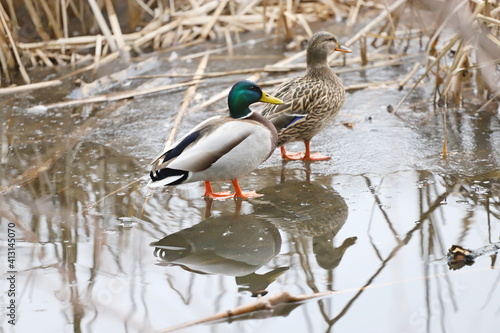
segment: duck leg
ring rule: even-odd
[[[228,198],[233,196],[230,191],[217,192],[213,192],[212,186],[210,181],[204,181],[205,190],[204,197],[213,198],[211,199],[222,198]]]
[[[290,160],[295,160],[316,161],[327,160],[331,158],[331,157],[323,155],[320,153],[311,153],[310,150],[310,141],[309,140],[305,141],[304,140],[305,148],[305,153],[299,152],[287,152],[284,146],[281,146],[280,149],[282,158]]]
[[[318,152],[319,153],[311,153],[310,150],[310,141],[308,140],[306,141],[304,141],[306,151],[304,157],[303,156],[302,160],[314,161],[318,161],[331,159],[331,157],[324,155]]]
[[[248,192],[243,192],[240,187],[238,182],[237,179],[232,179],[234,180],[231,180],[234,187],[235,188],[235,192],[234,197],[237,198],[250,198],[264,196],[261,194],[259,194],[254,191]]]

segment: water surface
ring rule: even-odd
[[[52,109],[45,112],[28,111],[29,106],[52,103],[70,94],[69,85],[59,89],[12,97],[1,102],[1,204],[2,245],[6,246],[7,224],[16,223],[17,315],[16,332],[154,332],[256,301],[255,295],[275,295],[284,290],[296,296],[336,290],[333,295],[215,323],[187,328],[185,332],[272,332],[286,330],[296,332],[494,332],[498,329],[500,273],[495,252],[487,252],[470,265],[450,267],[444,258],[452,244],[476,250],[500,241],[500,120],[496,109],[477,113],[473,104],[447,112],[449,157],[442,157],[443,134],[442,113],[427,102],[395,114],[387,112],[387,106],[396,104],[405,93],[391,87],[349,92],[342,112],[328,128],[313,139],[312,148],[333,157],[328,161],[312,163],[282,162],[277,152],[256,171],[240,180],[242,188],[263,193],[264,197],[242,201],[205,201],[201,182],[152,191],[146,189],[148,164],[162,148],[184,94],[184,89],[108,104]],[[234,58],[214,57],[209,61],[209,71],[261,66],[279,60],[284,51],[268,42],[239,49]],[[346,85],[366,80],[392,80],[406,72],[404,66],[340,75]],[[201,84],[191,105],[195,106],[245,76],[220,78]],[[159,54],[158,67],[149,72],[194,72],[198,59],[168,61],[169,54]],[[225,107],[223,100],[205,109],[186,114],[178,134],[184,133],[205,118],[220,113]],[[424,89],[416,92],[411,103],[430,97]],[[231,189],[229,182],[215,183],[216,189]],[[164,85],[180,79],[164,78],[153,82]],[[2,266],[7,265],[6,250],[1,253]],[[290,146],[291,150],[303,149],[301,142]],[[4,317],[3,326],[12,330]],[[142,84],[134,81],[129,88]]]

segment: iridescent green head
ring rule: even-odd
[[[228,96],[228,104],[231,118],[246,118],[253,112],[248,108],[252,104],[259,101],[275,104],[282,104],[282,101],[269,95],[261,90],[259,86],[250,81],[242,80],[233,85]]]

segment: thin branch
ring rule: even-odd
[[[0,4],[0,18],[1,22],[9,40],[13,52],[15,57],[18,64],[19,69],[24,81],[28,84],[32,82],[31,81],[28,74],[27,73],[22,61],[11,33],[5,16],[6,15],[3,7],[1,3]]]
[[[358,295],[365,290],[369,289],[373,289],[424,280],[440,277],[445,277],[454,274],[465,274],[476,273],[479,271],[491,270],[488,266],[474,270],[469,270],[458,273],[443,273],[432,275],[428,275],[414,278],[406,279],[373,285],[368,283],[362,287],[343,290],[320,292],[307,295],[301,295],[295,296],[285,291],[279,293],[275,295],[258,298],[256,301],[217,313],[213,315],[158,331],[155,333],[168,333],[202,324],[218,322],[239,316],[248,315],[258,311],[267,310],[271,310],[278,305],[287,304],[299,303],[346,293],[356,293]],[[344,313],[342,312],[338,316],[333,319],[334,321]],[[378,270],[374,276],[378,275]],[[397,249],[402,248],[398,245]],[[393,258],[391,255],[388,259]],[[370,282],[375,278],[373,277]]]
[[[178,73],[166,74],[148,75],[144,75],[131,77],[127,78],[131,80],[136,79],[145,79],[166,78],[191,77],[195,77],[195,75],[198,79],[207,78],[215,78],[228,76],[232,75],[236,75],[254,73],[259,73],[265,71],[264,68],[252,68],[248,69],[234,70],[222,72],[197,73]]]
[[[137,89],[102,95],[95,96],[81,99],[60,102],[51,104],[34,106],[30,109],[34,110],[45,110],[49,109],[73,106],[92,103],[96,103],[109,102],[121,100],[145,95],[158,92],[170,90],[195,84],[199,84],[202,80],[192,80],[192,81],[180,83],[159,86],[142,90]]]
[[[189,87],[186,91],[180,108],[175,118],[169,135],[165,143],[165,148],[171,145],[175,138],[182,120],[187,111],[191,101],[195,94],[197,89],[197,82]],[[193,79],[196,81],[201,82],[200,80],[201,76],[205,70],[207,65],[209,56],[205,55],[200,62]]]
[[[112,34],[96,1],[97,0],[88,0],[88,2],[92,10],[92,11],[101,31],[105,37],[112,51],[117,51],[118,48],[115,40]]]
[[[108,13],[108,18],[116,41],[118,50],[120,53],[122,58],[127,62],[130,60],[130,56],[126,47],[122,32],[121,30],[119,21],[114,8],[111,0],[105,0],[107,15]]]
[[[419,84],[423,79],[434,67],[440,60],[451,48],[459,38],[459,34],[455,34],[444,48],[440,50],[440,53],[434,60],[427,68],[425,72],[405,95],[396,106],[393,111],[395,114],[399,108],[402,104]]]
[[[0,88],[0,96],[3,95],[12,94],[34,90],[44,88],[57,86],[62,84],[62,80],[50,80],[52,81],[47,81],[16,86],[4,88]]]

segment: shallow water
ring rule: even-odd
[[[129,101],[32,113],[26,109],[39,103],[49,103],[69,94],[67,89],[16,96],[1,102],[1,203],[2,247],[7,245],[8,225],[14,223],[16,236],[16,332],[148,332],[160,330],[253,302],[256,294],[276,295],[283,290],[297,296],[335,290],[332,295],[218,322],[186,328],[185,332],[270,332],[286,330],[296,332],[495,332],[498,326],[500,273],[495,252],[487,252],[470,265],[450,267],[444,258],[453,244],[476,250],[500,241],[500,118],[495,110],[474,114],[472,106],[447,111],[449,157],[441,157],[443,138],[442,114],[427,103],[395,115],[386,111],[389,104],[395,105],[404,94],[391,87],[349,92],[344,108],[333,124],[313,139],[312,148],[333,157],[328,161],[312,163],[282,162],[277,152],[256,171],[240,180],[242,187],[263,193],[264,197],[242,201],[204,201],[200,182],[150,192],[145,188],[148,164],[162,148],[185,90],[145,96]],[[260,47],[266,49],[266,57],[222,59],[214,56],[207,67],[213,71],[262,66],[279,60],[284,51],[267,42],[235,51],[237,55],[259,54]],[[399,67],[340,75],[346,85],[367,80],[391,80],[406,72]],[[197,105],[244,76],[212,80],[200,86],[192,105]],[[169,54],[160,54],[159,66],[153,72],[194,71],[198,61],[166,60]],[[186,114],[179,135],[225,107],[223,100],[205,110]],[[424,88],[413,95],[411,103],[429,98]],[[0,261],[8,272],[7,252],[3,249]],[[220,182],[216,188],[230,189],[229,183]],[[7,317],[3,318],[4,329],[12,329]],[[172,79],[158,79],[158,85],[176,81]],[[34,165],[40,173],[25,173]],[[289,148],[303,149],[299,142]],[[3,294],[4,305],[11,300]]]

